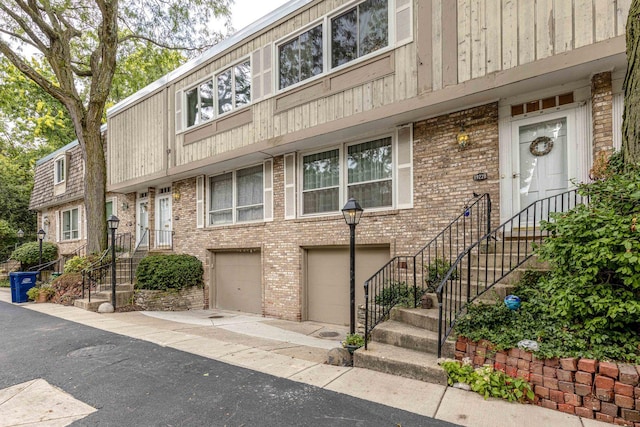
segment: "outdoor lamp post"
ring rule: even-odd
[[[362,208],[354,198],[350,198],[347,202],[342,210],[345,220],[350,229],[350,334],[355,334],[355,227],[359,222],[363,212]]]
[[[16,250],[21,240],[24,236],[24,231],[21,229],[19,229],[16,234],[18,239],[18,240],[15,245]]]
[[[107,221],[108,227],[111,232],[112,261],[111,259],[112,267],[111,285],[112,291],[112,305],[115,312],[116,306],[116,262],[115,239],[115,233],[118,227],[119,223],[119,219],[115,215],[111,215]]]
[[[45,231],[42,229],[40,229],[37,233],[37,235],[39,243],[39,265],[43,264],[42,263],[42,247],[43,241],[46,235]]]

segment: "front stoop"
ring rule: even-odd
[[[394,307],[390,314],[390,319],[376,326],[372,332],[371,339],[366,350],[362,348],[354,352],[354,366],[361,367],[377,371],[438,384],[446,385],[447,381],[446,373],[437,365],[438,321],[438,309],[413,309]],[[443,349],[443,357],[453,357],[454,351],[454,343],[447,341]]]
[[[111,290],[106,290],[91,295],[91,301],[87,298],[74,300],[74,306],[85,310],[97,312],[100,305],[106,302],[111,302]],[[133,285],[127,284],[118,284],[116,290],[116,307],[121,307],[130,305],[134,294]]]
[[[360,367],[385,373],[442,385],[447,385],[447,377],[446,373],[437,363],[437,357],[433,354],[403,348],[377,342],[370,342],[367,349],[361,348],[354,352],[354,367]]]

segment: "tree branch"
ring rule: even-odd
[[[40,51],[44,53],[48,48],[40,39],[31,28],[31,26],[26,23],[24,19],[5,6],[3,3],[0,3],[0,9],[9,15],[31,39],[32,43],[29,44],[35,45]],[[16,0],[16,4],[20,5],[20,1]],[[46,31],[42,30],[44,31],[46,35]]]

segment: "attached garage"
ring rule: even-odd
[[[214,281],[211,291],[211,308],[239,311],[249,313],[262,314],[262,272],[261,253],[257,250],[242,252],[214,252],[213,257],[213,275]]]
[[[349,280],[350,270],[349,247],[333,247],[329,248],[306,248],[305,266],[306,286],[305,298],[306,302],[306,320],[343,325],[349,325],[350,307],[350,291]],[[356,248],[356,307],[364,302],[364,281],[370,277],[384,265],[390,258],[390,251],[389,246],[361,246]]]

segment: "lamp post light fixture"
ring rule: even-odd
[[[18,239],[18,240],[15,244],[15,248],[16,250],[21,240],[24,236],[24,231],[21,229],[19,229],[16,234]]]
[[[363,212],[363,210],[355,198],[349,198],[342,211],[345,220],[350,229],[350,334],[355,334],[355,227],[359,222]]]
[[[112,305],[115,312],[116,307],[116,261],[115,238],[115,234],[119,224],[119,219],[115,215],[111,215],[107,220],[108,227],[111,232],[111,237],[112,257],[111,261],[112,267],[111,277]]]
[[[43,241],[46,235],[46,232],[42,229],[40,229],[37,233],[37,235],[39,243],[39,265],[43,264],[42,263],[42,251],[43,253],[42,247]]]

